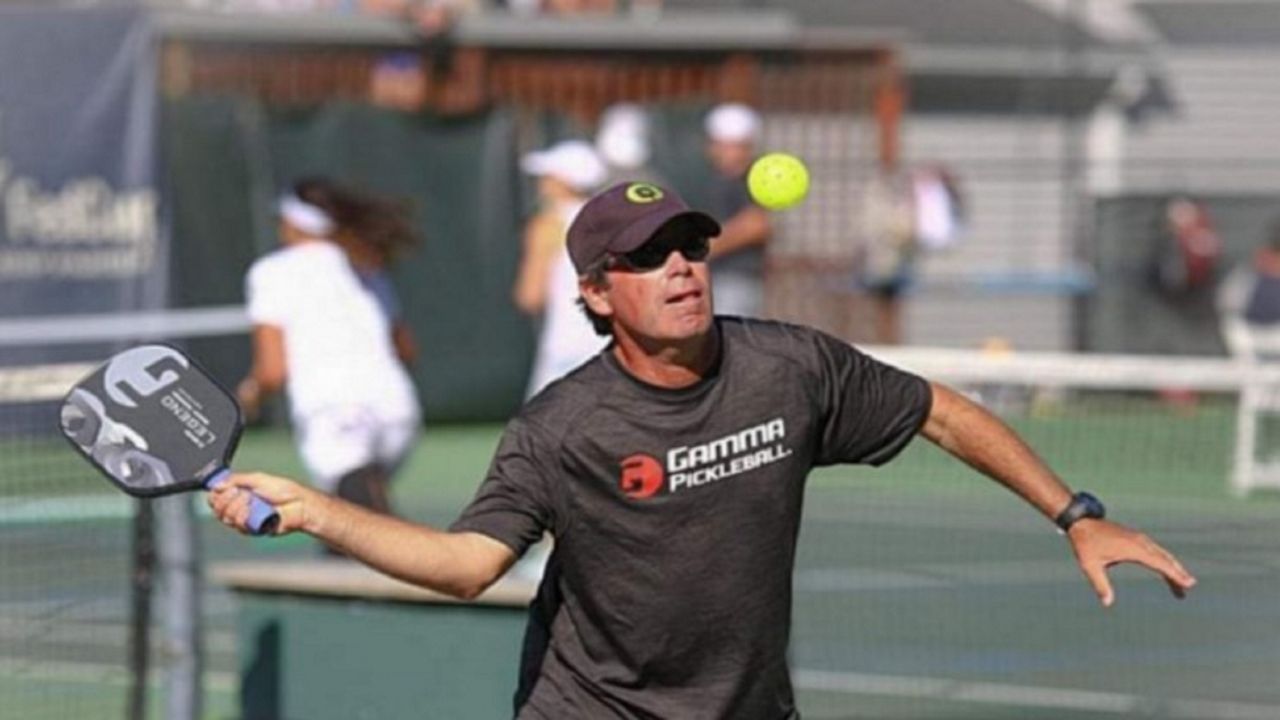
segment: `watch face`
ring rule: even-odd
[[[1102,502],[1098,498],[1087,492],[1079,492],[1076,497],[1083,507],[1082,517],[1094,518],[1099,519],[1105,517],[1105,508]]]
[[[1105,507],[1099,499],[1087,492],[1077,492],[1072,498],[1071,502],[1055,520],[1055,522],[1061,530],[1066,531],[1078,520],[1084,518],[1101,519],[1105,517]]]

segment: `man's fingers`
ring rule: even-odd
[[[248,523],[251,513],[250,500],[251,502],[251,494],[246,491],[238,491],[236,497],[232,500],[231,509],[231,513],[235,526],[243,532],[248,532]]]
[[[1079,564],[1104,606],[1109,607],[1114,601],[1114,593],[1106,571],[1112,565],[1123,563],[1134,563],[1160,574],[1176,598],[1182,598],[1197,582],[1196,578],[1186,570],[1174,555],[1146,535],[1105,520],[1096,520],[1086,526],[1082,523],[1073,527],[1070,533]]]
[[[224,509],[234,495],[234,488],[228,484],[222,484],[212,489],[207,496],[207,503],[213,512],[215,516],[221,516]]]
[[[1083,571],[1099,598],[1104,607],[1110,607],[1114,601],[1114,592],[1106,572],[1105,565],[1098,563],[1090,563],[1082,567]]]
[[[1196,580],[1181,564],[1173,555],[1152,541],[1148,540],[1150,552],[1150,556],[1141,562],[1162,575],[1177,597],[1184,597],[1186,592],[1196,584]]]
[[[280,478],[276,478],[262,473],[233,473],[224,484],[239,489],[243,492],[255,494],[267,502],[271,503],[279,501],[287,502],[292,499],[288,490],[290,484],[282,482]]]
[[[1197,582],[1196,578],[1192,575],[1172,556],[1165,553],[1168,558],[1166,566],[1159,569],[1174,595],[1180,599],[1185,597],[1188,590],[1195,586]]]
[[[305,517],[304,502],[309,492],[299,484],[288,479],[257,472],[233,473],[209,494],[208,502],[216,517],[244,531],[248,519],[252,514],[254,497],[271,506],[278,514],[278,523],[273,535],[287,534],[301,528],[301,520]]]
[[[209,493],[207,501],[214,515],[220,522],[243,532],[247,532],[247,524],[250,513],[250,504],[251,494],[229,483],[225,483],[215,488]]]
[[[1183,591],[1196,586],[1197,580],[1173,555],[1162,549],[1162,551],[1169,560],[1175,573],[1174,575]]]

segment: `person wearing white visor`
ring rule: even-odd
[[[523,171],[537,179],[539,209],[525,224],[521,260],[513,293],[515,305],[539,324],[538,342],[525,396],[532,397],[550,383],[590,358],[603,346],[604,340],[598,336],[577,307],[578,278],[565,247],[567,229],[590,194],[604,183],[609,169],[591,144],[581,140],[567,140],[523,156],[520,164]]]
[[[540,179],[540,186],[549,182],[565,185],[570,190],[578,194],[589,194],[604,181],[607,170],[602,160],[590,144],[581,140],[567,140],[555,144],[545,149],[528,153],[522,157],[520,165],[523,171]]]
[[[418,436],[421,414],[412,380],[397,355],[391,322],[376,296],[361,280],[339,241],[358,214],[359,196],[323,179],[298,182],[278,203],[280,247],[254,262],[246,279],[246,307],[252,323],[253,360],[250,374],[238,385],[237,396],[247,416],[255,417],[265,396],[283,390],[287,394],[295,442],[313,483],[323,490],[377,511],[390,512],[387,482]]]
[[[326,212],[317,206],[304,201],[295,194],[290,193],[282,196],[278,203],[278,214],[282,223],[281,232],[282,239],[288,244],[288,237],[300,233],[304,238],[328,239],[335,229],[334,221]]]

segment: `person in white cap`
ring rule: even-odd
[[[759,316],[763,310],[763,280],[765,249],[773,231],[770,214],[751,199],[746,183],[746,176],[755,155],[761,127],[760,116],[754,109],[739,103],[725,103],[714,108],[705,118],[706,152],[714,172],[706,206],[707,212],[721,224],[722,233],[712,244],[711,261],[714,294],[718,308],[725,314],[749,317]]]
[[[286,390],[297,449],[316,487],[378,512],[390,512],[387,483],[412,446],[420,429],[420,409],[413,383],[399,356],[384,293],[364,283],[338,240],[362,227],[359,219],[365,212],[379,212],[381,204],[360,202],[360,197],[324,179],[298,182],[279,202],[281,247],[254,262],[246,280],[247,311],[252,322],[253,361],[250,373],[238,386],[237,395],[246,416],[255,417],[265,395]],[[412,233],[407,222],[396,223],[384,215],[378,219],[384,230],[395,226],[399,234]]]
[[[516,306],[523,312],[540,321],[538,342],[526,396],[532,397],[548,384],[594,355],[604,345],[576,306],[578,281],[565,247],[567,229],[590,194],[606,180],[608,170],[591,144],[581,140],[567,140],[525,155],[520,162],[522,170],[536,178],[540,208],[526,223],[521,260],[513,293]]]
[[[651,157],[650,122],[644,107],[633,103],[617,103],[606,108],[601,114],[595,139],[595,147],[608,170],[608,178],[601,186],[610,186],[622,182],[646,182],[661,185],[666,184],[661,175],[649,165]]]

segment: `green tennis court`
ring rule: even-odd
[[[1191,598],[1178,603],[1157,580],[1133,569],[1117,570],[1118,605],[1107,611],[1100,608],[1057,533],[1013,497],[920,441],[885,469],[833,467],[812,476],[797,569],[792,664],[805,718],[1280,718],[1280,602],[1280,502],[1274,495],[1231,500],[1224,481],[1233,430],[1230,409],[1210,402],[1187,412],[1151,403],[1127,406],[1122,417],[1061,407],[1031,413],[1016,424],[1075,484],[1103,495],[1116,518],[1143,527],[1180,555],[1201,581]],[[119,661],[126,640],[127,502],[106,494],[103,482],[83,471],[57,483],[63,512],[49,496],[24,519],[10,487],[4,537],[3,626],[15,652],[0,663],[0,693],[9,711],[26,718],[66,717],[49,709],[74,707],[76,718],[120,717],[129,676]],[[501,427],[484,425],[431,429],[398,480],[395,499],[402,515],[435,523],[448,522],[469,497],[486,468]],[[206,717],[223,719],[237,716],[233,601],[227,593],[211,586],[206,593]],[[202,524],[205,560],[315,554],[315,544],[304,538],[253,540],[232,535],[206,519]],[[286,431],[260,429],[246,435],[236,466],[299,475],[300,469]],[[75,553],[80,566],[117,582],[119,593],[111,598],[76,597],[73,579],[49,571],[48,558]],[[61,467],[63,451],[55,444],[32,467]],[[0,482],[16,483],[11,471]]]

